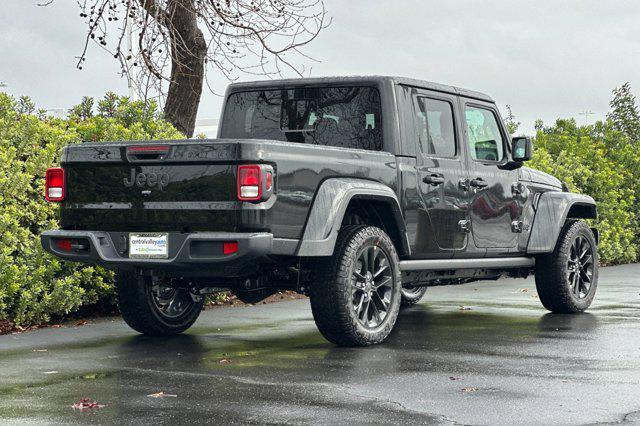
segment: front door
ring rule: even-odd
[[[417,166],[419,190],[424,207],[420,209],[414,251],[418,257],[453,257],[456,251],[464,250],[467,242],[467,233],[464,225],[468,221],[469,193],[460,187],[460,183],[468,179],[464,156],[461,149],[460,137],[462,126],[455,113],[457,99],[453,96],[425,91],[417,91],[414,96],[414,117],[418,142],[417,150]]]
[[[489,104],[468,100],[463,102],[465,121],[465,131],[466,147],[470,161],[470,186],[472,197],[470,216],[473,239],[476,246],[480,248],[486,248],[488,257],[493,253],[513,251],[517,245],[520,217],[523,209],[517,198],[518,184],[518,171],[499,167],[507,161],[509,153],[508,135],[501,123],[498,112],[493,104]]]

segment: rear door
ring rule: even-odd
[[[487,249],[487,255],[514,251],[517,245],[518,225],[522,210],[517,198],[518,184],[518,170],[506,170],[499,167],[507,161],[509,156],[509,137],[494,104],[468,99],[462,99],[462,107],[464,116],[466,148],[470,162],[469,168],[471,193],[472,199],[470,213],[473,239],[477,247]]]
[[[456,113],[457,100],[455,96],[418,89],[413,96],[414,116],[417,140],[417,163],[418,185],[423,204],[418,216],[416,242],[414,250],[417,257],[453,257],[456,251],[464,250],[467,242],[467,234],[465,227],[468,221],[469,199],[469,192],[464,189],[464,183],[468,178],[465,158],[461,149],[461,123]]]

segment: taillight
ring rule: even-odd
[[[237,196],[240,201],[263,201],[268,199],[271,195],[273,191],[273,168],[268,165],[239,165],[237,175]]]
[[[60,202],[64,200],[65,196],[65,174],[64,169],[60,168],[50,168],[46,170],[45,181],[45,197],[47,201],[52,202]]]
[[[265,182],[265,186],[268,191],[271,191],[273,187],[273,174],[270,170],[265,173],[266,177]]]

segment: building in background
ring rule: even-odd
[[[202,135],[206,138],[216,138],[219,124],[219,119],[215,118],[213,119],[200,119],[196,121],[194,133],[194,137],[202,137]]]

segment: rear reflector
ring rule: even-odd
[[[225,241],[227,242],[223,242],[223,253],[224,255],[228,255],[236,253],[238,250],[238,242],[236,241]]]
[[[72,248],[72,247],[75,243],[76,242],[68,239],[56,239],[55,242],[56,247],[61,250],[67,252],[71,252]]]
[[[65,196],[65,174],[63,168],[50,168],[46,170],[45,181],[45,197],[47,201],[52,202],[60,202],[64,200]]]

